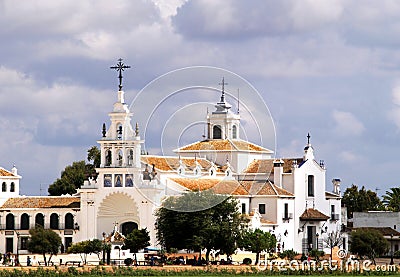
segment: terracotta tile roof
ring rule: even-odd
[[[235,180],[208,179],[202,179],[204,178],[199,179],[185,178],[171,178],[171,180],[188,189],[192,191],[202,191],[211,189],[214,192],[218,194],[244,195],[247,195],[248,193],[244,187],[240,183]]]
[[[0,168],[0,176],[15,176],[13,173],[1,167]]]
[[[268,181],[267,182],[261,181],[241,181],[242,184],[251,195],[266,195],[287,196],[294,196],[293,194],[286,190],[275,185]]]
[[[216,193],[220,194],[243,195],[258,195],[281,196],[293,196],[293,194],[281,188],[280,188],[269,182],[247,181],[239,182],[235,180],[225,180],[213,178],[171,178],[171,180],[188,189],[192,191],[201,191],[211,189]]]
[[[39,197],[35,197],[29,196],[31,197],[23,197],[9,198],[0,208],[0,209],[21,208],[80,208],[80,197],[71,197],[55,196]]]
[[[323,221],[329,219],[330,217],[324,214],[316,209],[312,208],[307,208],[300,217],[300,220],[305,221]]]
[[[269,225],[275,225],[278,223],[262,218],[261,217],[260,221],[262,224]]]
[[[176,171],[180,165],[179,161],[179,157],[173,157],[155,156],[151,156],[147,155],[145,156],[141,156],[141,162],[150,166],[154,165],[156,169],[163,171]],[[187,169],[191,170],[195,168],[195,163],[196,159],[197,161],[202,168],[203,171],[207,171],[212,165],[208,160],[201,158],[193,159],[195,158],[183,158],[182,156],[181,160]]]
[[[393,235],[394,236],[398,237],[400,236],[400,232],[399,232],[395,230],[390,227],[355,227],[351,229],[353,230],[364,229],[369,229],[378,231],[384,236],[391,236],[392,233]]]
[[[274,171],[274,167],[273,165],[274,159],[265,159],[261,160],[256,160],[252,161],[249,165],[244,171],[244,173],[268,173],[272,174]],[[286,159],[280,159],[284,162],[283,167],[283,172],[286,173],[291,173],[292,171],[292,166],[294,162],[300,167],[303,163],[304,162],[303,158],[290,158]]]
[[[193,143],[175,150],[176,152],[187,151],[241,151],[262,152],[269,153],[273,153],[273,151],[249,142],[242,140],[237,140],[220,139],[216,140],[206,140]]]

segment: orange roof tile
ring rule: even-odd
[[[210,179],[201,178],[199,179],[185,178],[171,178],[171,180],[188,189],[192,191],[202,191],[211,189],[214,192],[218,194],[244,195],[246,195],[249,193],[245,189],[240,183],[235,180]]]
[[[263,181],[241,181],[242,184],[251,195],[266,195],[287,196],[294,196],[293,194],[286,190],[275,185],[268,181],[267,182]]]
[[[179,160],[181,160],[184,165],[187,169],[194,169],[195,167],[195,163],[196,159],[197,161],[202,168],[203,170],[207,170],[213,165],[208,160],[201,158],[185,158],[183,157],[179,159],[179,157],[173,157],[155,156],[151,156],[147,155],[145,156],[141,156],[141,162],[145,164],[152,165],[150,166],[154,165],[156,169],[163,171],[176,171],[180,165]]]
[[[205,178],[171,178],[171,180],[188,189],[192,191],[201,191],[211,189],[216,193],[220,194],[243,195],[255,195],[288,196],[293,196],[293,194],[281,188],[280,188],[269,182],[247,181],[239,182],[235,180],[228,180]]]
[[[11,198],[6,201],[0,208],[0,209],[21,208],[80,208],[80,197],[66,197],[58,196],[36,197],[29,197],[21,197]]]
[[[274,164],[273,166],[274,159],[265,159],[261,160],[256,160],[252,161],[249,165],[244,171],[244,173],[268,173],[272,174],[274,171]],[[292,172],[292,166],[294,162],[298,164],[300,167],[303,162],[304,162],[303,158],[290,158],[281,160],[284,162],[283,167],[283,171],[284,173],[288,173]]]
[[[242,140],[237,140],[219,139],[217,140],[206,140],[193,143],[175,150],[176,152],[187,151],[243,151],[260,152],[273,153],[273,151],[249,142]]]
[[[0,176],[15,176],[13,173],[5,169],[0,167]]]
[[[275,225],[278,223],[262,218],[261,217],[260,221],[262,224],[269,225]]]
[[[307,208],[300,217],[300,220],[305,221],[314,221],[312,220],[319,221],[323,221],[329,219],[330,217],[324,214],[316,209],[312,208]]]

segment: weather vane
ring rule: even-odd
[[[116,69],[119,73],[119,90],[122,90],[122,77],[123,79],[122,75],[122,71],[124,71],[124,69],[127,69],[131,67],[127,65],[124,65],[124,63],[122,63],[123,58],[122,60],[121,58],[117,60],[119,61],[118,62],[116,66],[112,66],[109,68],[114,69]]]

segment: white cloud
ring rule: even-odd
[[[351,151],[348,151],[344,150],[339,153],[339,157],[341,161],[343,161],[347,163],[351,163],[355,162],[361,158],[358,155]]]
[[[352,113],[343,111],[335,110],[334,110],[332,114],[334,120],[336,125],[335,130],[335,134],[341,136],[358,136],[362,134],[364,132],[365,128],[361,121],[358,120]]]
[[[396,85],[392,90],[392,98],[393,108],[388,112],[388,116],[391,121],[393,121],[396,126],[397,126],[398,130],[400,130],[400,85]]]

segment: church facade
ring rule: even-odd
[[[109,126],[103,125],[102,135],[98,141],[101,154],[101,163],[96,180],[90,179],[73,195],[56,197],[48,196],[20,196],[19,191],[20,178],[15,167],[10,171],[0,168],[0,181],[3,185],[0,197],[0,252],[27,253],[26,245],[29,235],[29,229],[39,224],[58,233],[62,239],[63,247],[59,251],[64,251],[71,243],[96,238],[102,240],[109,236],[112,230],[117,230],[124,236],[136,228],[146,228],[150,232],[152,248],[158,248],[155,230],[155,212],[164,199],[169,196],[182,194],[188,191],[211,190],[218,194],[231,195],[239,201],[238,210],[250,218],[250,228],[257,228],[273,233],[278,239],[277,251],[292,249],[302,254],[314,248],[330,253],[330,248],[323,241],[330,232],[340,231],[341,225],[340,206],[341,208],[340,179],[333,180],[331,189],[326,191],[326,169],[323,162],[316,162],[309,136],[305,147],[298,158],[275,158],[273,151],[240,138],[241,121],[240,115],[232,112],[229,105],[225,100],[224,89],[221,90],[221,97],[215,106],[215,110],[207,115],[207,137],[202,141],[198,141],[175,150],[176,156],[161,156],[144,154],[141,147],[145,142],[141,139],[138,124],[132,126],[132,114],[124,100],[124,95],[121,84],[112,110],[109,114],[110,120]]]

